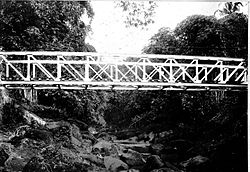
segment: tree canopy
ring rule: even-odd
[[[89,18],[93,18],[94,13],[90,4],[86,1],[44,1],[33,0],[29,1],[5,1],[0,8],[0,46],[4,51],[17,50],[50,50],[73,51],[94,51],[95,48],[85,43],[85,37],[90,28],[82,21],[80,19],[83,14],[87,14]]]
[[[155,54],[197,55],[206,56],[224,56],[236,58],[243,58],[247,59],[247,39],[248,35],[247,30],[248,24],[248,20],[246,15],[239,13],[233,13],[220,19],[217,19],[213,16],[196,15],[190,16],[185,19],[177,25],[177,26],[173,31],[168,28],[163,28],[158,31],[155,35],[151,37],[149,45],[142,50],[146,53]]]
[[[124,21],[126,25],[126,27],[138,27],[142,29],[148,28],[147,27],[147,26],[154,23],[154,19],[153,19],[155,12],[155,8],[157,7],[157,3],[154,1],[141,1],[143,2],[135,1],[127,1],[121,0],[123,1],[115,1],[116,7],[117,7],[121,8],[126,17]]]
[[[215,13],[215,15],[218,14],[220,15],[218,16],[223,16],[237,12],[241,11],[240,10],[240,7],[243,6],[242,2],[222,2],[220,3],[219,4],[219,9],[215,11],[214,15]]]

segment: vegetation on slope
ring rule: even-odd
[[[141,91],[68,91],[56,90],[39,92],[38,104],[32,103],[24,99],[20,91],[12,91],[8,93],[3,90],[1,100],[1,114],[2,118],[1,135],[1,169],[9,171],[39,171],[80,170],[84,171],[91,170],[95,171],[127,169],[137,169],[143,171],[149,171],[163,168],[169,171],[213,171],[217,172],[228,171],[246,171],[247,163],[247,92],[235,92],[225,91],[209,92]],[[93,19],[93,10],[88,2],[28,1],[7,1],[0,7],[0,46],[3,51],[29,51],[46,50],[69,51],[95,51],[94,47],[85,43],[85,37],[89,29],[83,22],[79,20],[81,15],[85,13]],[[144,53],[165,54],[177,54],[209,56],[222,56],[247,59],[247,24],[248,18],[245,14],[231,12],[220,19],[210,16],[194,15],[185,19],[173,30],[163,28],[151,38],[151,42],[144,49]],[[132,144],[140,142],[144,147],[137,147]],[[149,156],[145,158],[145,153],[154,154]],[[117,139],[109,134],[110,133],[116,135]],[[116,168],[110,164],[117,164]]]

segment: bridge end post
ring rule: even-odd
[[[24,97],[31,102],[36,103],[38,101],[37,90],[30,88],[32,89],[24,89]]]

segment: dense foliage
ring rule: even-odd
[[[134,91],[136,92],[114,92],[112,97],[109,101],[108,109],[106,111],[105,119],[110,124],[119,128],[134,128],[143,132],[148,132],[152,131],[156,132],[169,131],[173,132],[173,139],[182,139],[190,141],[195,144],[195,150],[191,150],[186,156],[201,154],[210,158],[212,163],[216,167],[211,171],[245,171],[247,164],[247,92],[208,91],[200,92],[176,92],[172,91],[166,92]],[[208,16],[198,15],[190,16],[178,24],[174,30],[167,28],[161,28],[151,39],[149,45],[144,48],[144,53],[161,54],[191,55],[210,56],[222,56],[234,58],[244,58],[247,62],[247,26],[248,17],[240,13],[232,13],[222,18],[218,19],[212,16]]]
[[[126,27],[134,27],[143,29],[147,28],[147,26],[154,23],[154,19],[155,10],[157,6],[157,3],[154,1],[147,1],[141,2],[137,1],[125,1],[121,0],[123,1],[115,1],[116,7],[117,7],[121,8],[125,17],[124,24],[125,22]]]
[[[214,166],[213,171],[219,172],[224,171],[243,171],[246,166],[247,132],[247,94],[243,92],[226,92],[222,91],[212,92],[207,91],[202,92],[146,91],[114,91],[110,92],[86,91],[71,91],[53,90],[39,92],[39,103],[46,107],[40,106],[36,112],[41,111],[41,116],[57,120],[66,120],[73,118],[83,123],[91,124],[96,123],[104,126],[108,123],[112,128],[119,129],[133,128],[143,133],[152,131],[158,133],[167,131],[172,137],[160,142],[165,145],[174,140],[183,140],[195,145],[176,161],[181,161],[200,154],[209,158]],[[85,1],[33,1],[5,1],[0,8],[0,47],[5,51],[35,51],[39,50],[78,51],[95,51],[93,47],[85,43],[85,38],[90,27],[85,25],[80,19],[84,13],[93,19],[93,11],[89,3]],[[247,16],[239,13],[231,13],[219,19],[212,16],[194,15],[185,19],[173,30],[166,28],[162,28],[152,37],[148,46],[143,49],[144,53],[165,54],[198,55],[205,56],[225,56],[235,58],[247,58]],[[22,121],[22,115],[13,102],[9,102],[1,109],[4,115],[2,119],[4,123],[16,123]],[[134,3],[121,2],[121,6],[132,16],[141,14],[143,6],[133,6]],[[149,10],[149,16],[140,21],[135,18],[128,18],[128,24],[136,26],[152,23],[151,17],[153,8]],[[139,8],[139,11],[131,11],[130,5],[135,9]]]
[[[193,15],[188,17],[177,25],[177,26],[173,31],[168,28],[163,28],[158,31],[151,39],[149,45],[145,47],[143,51],[146,53],[159,54],[176,54],[189,55],[212,56],[222,56],[236,58],[243,58],[247,60],[247,29],[248,25],[247,22],[248,19],[246,15],[239,13],[233,13],[217,20],[214,16]]]
[[[33,0],[31,1],[8,1],[1,6],[0,21],[0,45],[5,51],[22,50],[50,50],[73,51],[91,51],[92,47],[89,45],[85,44],[85,38],[87,33],[90,28],[83,23],[79,18],[84,14],[85,14],[92,18],[94,14],[90,4],[86,1],[79,2],[71,1],[68,2],[64,1],[39,1]]]
[[[32,0],[30,1],[9,1],[3,2],[0,8],[0,48],[4,51],[83,51],[96,51],[94,47],[84,42],[86,37],[91,28],[90,25],[85,24],[81,19],[82,15],[87,15],[92,21],[94,14],[93,9],[88,1],[46,1]],[[91,122],[96,121],[103,125],[105,123],[98,114],[103,114],[101,111],[102,108],[98,106],[102,101],[100,93],[95,92],[89,93],[83,91],[73,92],[72,91],[66,92],[53,90],[55,91],[41,91],[39,94],[40,103],[46,105],[56,108],[61,112],[61,114],[53,117],[57,117],[66,119],[72,117],[79,119],[85,122]],[[13,118],[4,109],[9,119]],[[16,98],[18,94],[14,94]]]

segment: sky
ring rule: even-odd
[[[91,24],[92,30],[92,34],[91,32],[85,40],[96,48],[97,52],[106,53],[136,54],[141,54],[143,47],[149,43],[149,39],[162,27],[168,27],[174,29],[176,25],[187,17],[194,14],[213,15],[218,8],[219,2],[173,2],[161,1],[157,2],[158,7],[156,8],[156,12],[154,18],[155,23],[149,26],[147,30],[143,30],[136,28],[126,28],[123,22],[123,14],[119,8],[115,8],[115,5],[113,1],[92,1],[91,3],[95,14],[94,18]]]

